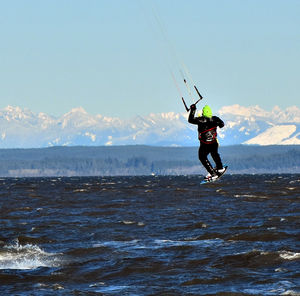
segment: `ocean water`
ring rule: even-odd
[[[1,225],[0,242],[0,295],[190,295],[300,295],[300,175],[227,175],[213,184],[199,185],[201,176],[96,177],[66,178],[25,178],[0,180],[0,221]]]

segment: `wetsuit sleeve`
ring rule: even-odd
[[[224,122],[218,117],[216,117],[216,122],[218,127],[223,128],[224,126]]]
[[[191,108],[190,113],[188,118],[188,122],[192,124],[198,124],[198,122],[195,118],[195,116],[194,118],[196,110],[197,109],[193,110]]]

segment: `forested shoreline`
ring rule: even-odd
[[[152,146],[135,145],[131,146],[103,146],[93,147],[89,146],[37,148],[33,149],[0,149],[0,177],[31,177],[54,176],[115,176],[138,175],[177,175],[204,174],[205,172],[198,160],[198,147],[162,147]],[[220,153],[224,163],[229,166],[228,173],[234,174],[277,173],[300,173],[300,145],[278,146],[255,146],[237,145],[220,147]]]

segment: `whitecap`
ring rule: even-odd
[[[74,193],[79,192],[86,192],[89,190],[87,189],[74,189],[73,191]]]
[[[282,259],[289,260],[295,260],[300,259],[300,253],[296,253],[288,251],[283,251],[279,253],[279,255]]]
[[[131,240],[129,241],[109,241],[93,244],[93,247],[97,248],[98,247],[105,247],[118,248],[135,247],[139,241],[140,240]]]
[[[234,197],[239,198],[255,198],[266,199],[270,197],[266,196],[256,195],[248,194],[235,194]]]
[[[22,270],[35,269],[39,267],[55,267],[59,266],[61,262],[56,253],[50,253],[46,252],[36,245],[28,244],[24,245],[20,245],[18,241],[14,242],[16,243],[10,245],[6,245],[0,249],[0,269],[18,269]]]
[[[120,223],[122,223],[126,225],[131,225],[137,223],[135,221],[125,220]]]
[[[300,296],[300,292],[297,292],[292,290],[288,290],[284,292],[279,295],[295,296]]]
[[[153,242],[161,247],[167,247],[186,246],[192,246],[199,245],[208,247],[212,245],[218,245],[223,244],[223,240],[219,239],[215,239],[199,240],[179,240],[173,241],[175,240],[168,240],[158,239]]]

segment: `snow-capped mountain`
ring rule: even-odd
[[[258,106],[245,107],[237,105],[222,107],[217,114],[227,123],[220,133],[221,138],[223,135],[225,144],[242,144],[271,145],[300,144],[300,109],[295,106],[281,110],[277,105],[269,112],[262,109]]]
[[[129,120],[88,114],[82,107],[76,108],[58,118],[42,113],[36,114],[29,110],[8,106],[0,111],[0,148],[13,148],[46,147],[60,145],[114,145],[137,144],[171,146],[191,146],[198,145],[197,134],[197,126],[189,124],[187,120],[188,113],[177,113],[171,112],[167,113],[151,114],[147,116],[138,116]],[[258,106],[245,107],[238,105],[222,107],[216,114],[225,121],[225,127],[219,130],[219,138],[222,145],[247,144],[267,145],[274,144],[300,144],[300,109],[295,106],[282,110],[276,106],[269,112],[262,109]]]

